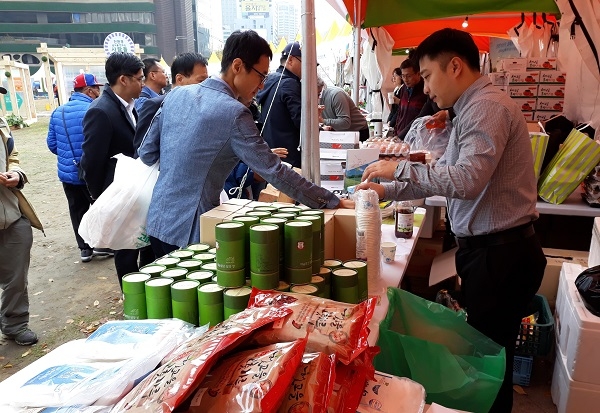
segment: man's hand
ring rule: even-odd
[[[17,186],[19,184],[20,178],[18,173],[14,172],[7,172],[5,173],[0,173],[0,185],[2,185],[8,188],[12,188]]]
[[[339,202],[338,208],[349,209],[354,209],[355,207],[355,203],[353,200],[347,199],[340,199],[340,204]]]
[[[378,195],[378,199],[380,200],[384,199],[385,191],[383,185],[371,182],[364,182],[356,186],[358,187],[354,190],[363,190],[370,189],[375,191]]]
[[[274,148],[270,150],[281,158],[286,158],[288,153],[288,149],[284,148],[278,147],[280,148]]]
[[[378,161],[367,166],[364,172],[362,177],[362,181],[369,181],[376,178],[384,178],[390,180],[394,180],[394,173],[399,163],[392,161]]]

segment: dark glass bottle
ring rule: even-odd
[[[395,207],[395,236],[398,238],[403,238],[407,239],[412,237],[413,233],[414,217],[414,208],[410,201],[397,201]]]

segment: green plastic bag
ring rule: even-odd
[[[400,289],[388,288],[389,308],[385,319],[380,323],[378,345],[382,349],[374,361],[376,370],[403,377],[407,377],[423,385],[427,392],[427,402],[440,404],[447,407],[472,412],[488,412],[495,399],[504,378],[506,360],[505,349],[472,327],[468,325],[462,312],[457,313],[441,305],[421,298]]]

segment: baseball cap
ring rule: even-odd
[[[81,88],[88,86],[101,86],[102,84],[98,82],[94,74],[78,74],[74,79],[74,89]]]
[[[0,86],[0,94],[7,94],[7,90],[5,88]]]
[[[293,42],[286,45],[282,52],[282,57],[286,57],[289,55],[297,57],[301,57],[302,56],[301,51],[301,46],[299,42]]]

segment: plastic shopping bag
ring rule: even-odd
[[[154,186],[158,178],[158,163],[150,167],[144,164],[141,160],[118,154],[114,180],[89,209],[83,217],[78,232],[87,243],[96,248],[109,248],[117,250],[126,249],[138,249],[149,245],[149,240],[145,231],[147,215]]]
[[[439,304],[431,302],[396,288],[388,288],[389,307],[385,319],[380,323],[378,345],[382,351],[376,357],[374,363],[376,370],[402,377],[408,377],[424,386],[427,394],[427,403],[437,403],[451,408],[475,412],[487,412],[493,403],[504,378],[506,358],[505,349],[466,323],[463,312],[457,313]]]
[[[577,129],[573,129],[570,133],[562,146],[554,157],[546,167],[542,173],[538,182],[538,193],[541,198],[547,202],[558,204],[562,203],[576,188],[600,161],[600,144],[587,136]]]
[[[440,123],[430,122],[433,116],[425,116],[420,118],[415,119],[412,124],[404,139],[410,146],[411,152],[420,151],[428,151],[431,155],[432,165],[444,154],[451,134],[452,124],[448,119],[445,123]]]
[[[543,161],[545,156],[548,143],[549,139],[549,135],[541,132],[530,132],[529,134],[531,142],[534,162],[534,168],[536,180],[539,179],[540,174]]]

